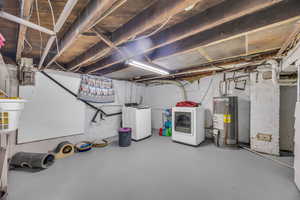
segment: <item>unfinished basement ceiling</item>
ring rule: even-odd
[[[288,35],[290,35],[293,30],[296,23],[300,18],[300,17],[296,17],[296,18],[289,20],[283,22],[279,24],[274,24],[261,29],[255,30],[245,34],[236,36],[226,40],[218,41],[212,43],[204,46],[200,46],[194,49],[183,53],[170,56],[159,59],[154,61],[154,63],[158,64],[167,69],[171,71],[182,70],[203,65],[210,62],[225,60],[225,59],[243,56],[279,49],[285,41]],[[111,77],[118,77],[120,78],[125,71],[133,71],[134,69],[126,70],[128,69],[125,69],[105,75]],[[127,73],[126,78],[135,78],[135,74],[132,73],[131,75]],[[149,72],[144,72],[144,74],[139,72],[138,76],[145,76],[149,75]]]
[[[258,54],[280,49],[282,45],[294,29],[295,24],[300,18],[300,3],[296,0],[282,0],[276,1],[266,0],[242,1],[224,0],[192,0],[176,1],[166,0],[162,1],[144,0],[125,0],[105,1],[95,0],[83,1],[79,0],[61,29],[57,34],[57,38],[46,58],[45,65],[56,55],[61,47],[60,42],[62,38],[68,35],[69,31],[74,25],[78,18],[90,4],[97,1],[111,3],[110,7],[99,17],[92,24],[97,21],[96,27],[100,32],[101,36],[97,35],[92,29],[85,28],[85,32],[81,32],[71,44],[55,58],[49,68],[85,73],[103,75],[114,78],[125,79],[154,75],[150,72],[130,67],[124,66],[124,59],[117,54],[116,46],[125,46],[132,43],[140,44],[132,49],[127,49],[126,56],[139,54],[138,58],[146,59],[150,58],[155,63],[172,72],[180,71],[202,66],[212,62],[220,61],[254,54]],[[37,0],[38,4],[33,1],[29,20],[53,31],[53,22],[50,5],[53,9],[56,22],[68,0],[50,0],[51,4],[46,0]],[[34,64],[38,64],[47,42],[50,36],[29,28],[25,35],[24,48],[21,56],[34,58]],[[7,40],[5,47],[1,50],[2,54],[15,60],[18,40],[18,25],[0,18],[0,31]],[[10,0],[5,3],[4,11],[20,17],[20,4],[18,0]],[[224,37],[222,27],[226,28],[232,24],[240,27],[238,20],[245,18],[250,19],[245,22],[256,28],[249,27],[242,31],[232,30],[232,35],[229,30],[224,30]],[[185,31],[185,26],[194,33],[189,35],[189,32],[182,32],[188,35],[181,38],[171,38],[179,27]],[[192,38],[201,37],[202,31],[206,41],[192,43]],[[198,21],[209,28],[199,30],[191,26],[196,26]],[[219,33],[210,39],[206,32],[215,30]],[[109,46],[101,37],[105,37],[113,43],[114,47]],[[146,36],[147,44],[134,39]],[[121,38],[120,33],[125,33],[129,29],[130,35]],[[168,48],[174,48],[169,52],[156,55]],[[251,21],[262,18],[257,26]],[[272,15],[277,10],[283,10],[280,14]],[[220,11],[225,12],[221,16]],[[167,39],[171,41],[163,43]],[[57,42],[60,48],[56,48]],[[269,15],[263,13],[270,13]]]
[[[38,31],[31,29],[27,29],[26,38],[29,43],[25,42],[25,47],[23,57],[33,57],[39,60],[41,54],[42,54],[47,42],[50,36],[42,33],[42,39]],[[35,4],[32,7],[32,13],[30,19],[30,21],[36,24],[39,24],[38,19],[39,14],[40,22],[41,26],[45,27],[53,31],[53,23],[51,11],[50,6],[47,0],[38,0],[38,9]],[[64,35],[66,31],[70,28],[76,19],[78,15],[84,8],[88,3],[88,1],[78,1],[70,16],[68,18],[62,29],[58,34],[58,38]],[[62,11],[67,0],[58,1],[56,0],[51,0],[51,5],[53,8],[54,18],[56,22],[61,12]],[[58,51],[53,50],[49,53],[55,54]],[[37,8],[38,10],[40,12],[37,12]],[[30,44],[32,47],[31,49]],[[76,51],[76,49],[73,50]]]
[[[123,69],[119,71],[118,71],[105,75],[110,78],[118,79],[122,80],[122,79],[126,80],[131,79],[135,77],[140,77],[149,75],[153,75],[153,73],[142,69],[132,67],[128,67],[128,68]]]
[[[14,56],[16,51],[17,37],[18,29],[18,25],[15,23],[8,21],[4,19],[0,18],[0,25],[1,23],[0,30],[1,34],[5,37],[6,41],[6,43],[4,47],[2,47],[1,51],[2,53],[5,52],[5,55]],[[5,11],[6,11],[14,15],[18,15],[19,13],[18,8],[19,6],[18,1],[6,1],[5,7]]]

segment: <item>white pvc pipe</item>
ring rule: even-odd
[[[53,31],[38,25],[31,22],[15,16],[10,14],[3,11],[0,11],[0,17],[16,23],[18,23],[33,29],[40,31],[49,35],[55,35],[55,32]]]
[[[271,65],[272,71],[272,80],[275,86],[278,82],[278,77],[279,65],[277,61],[275,60],[270,60],[266,62],[267,64]]]

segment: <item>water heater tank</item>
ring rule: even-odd
[[[214,135],[215,143],[219,146],[237,146],[238,144],[238,110],[238,106],[237,97],[215,97],[213,102],[214,104],[213,127],[214,125]]]

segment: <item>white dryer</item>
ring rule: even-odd
[[[201,107],[176,107],[172,108],[172,140],[178,142],[196,146],[203,142],[205,139],[204,117],[204,109]]]
[[[132,140],[137,141],[144,139],[151,136],[152,135],[151,120],[151,110],[149,107],[141,106],[134,106],[128,107],[124,106],[122,110],[122,126],[124,127],[128,127],[132,129]]]

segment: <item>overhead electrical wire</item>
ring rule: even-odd
[[[29,49],[27,53],[30,53],[31,52],[33,48],[29,41],[28,41],[26,37],[26,33],[25,32],[24,39],[25,43],[29,46],[30,50]],[[31,6],[29,15],[27,19],[28,21],[31,17],[33,12],[33,6],[32,8]],[[25,48],[25,45],[23,45],[22,50],[22,52]],[[21,3],[21,0],[18,1]]]
[[[55,24],[56,22],[54,14],[52,5],[50,1],[51,0],[48,0],[48,2],[51,12],[53,24],[53,29],[55,32]],[[60,54],[60,52],[59,48],[57,35],[55,35],[55,39],[56,45],[57,53]],[[55,34],[57,34],[56,31]]]
[[[27,37],[24,37],[24,39],[25,43],[29,46],[30,50],[29,49],[27,53],[30,53],[31,52],[33,48],[29,41],[25,38]],[[23,49],[24,51],[25,46],[24,44]]]
[[[37,0],[35,0],[35,4],[37,15],[38,25],[41,26],[40,20],[39,9]],[[40,37],[40,57],[42,57],[43,40],[42,33],[43,32],[39,31]]]
[[[48,2],[50,9],[52,17],[53,27],[53,31],[55,27],[55,20],[56,22],[55,18],[52,5],[50,1],[51,0],[48,0]]]
[[[121,112],[113,113],[109,113],[109,114],[104,111],[100,108],[99,108],[88,102],[79,98],[78,98],[77,94],[76,94],[63,85],[59,82],[44,71],[41,71],[41,75],[42,74],[45,76],[57,85],[59,86],[67,92],[76,98],[80,101],[84,103],[88,106],[94,109],[101,114],[102,114],[106,117],[110,117],[118,115],[120,115],[123,113]]]
[[[138,38],[135,37],[137,36],[135,36],[128,41],[134,41],[138,40],[145,39],[157,33],[163,29],[170,21],[173,17],[174,16],[169,16],[166,21],[161,24],[157,29],[150,33],[146,35],[142,36]],[[187,10],[190,11],[194,8],[196,4],[192,6],[191,9]]]
[[[208,85],[207,89],[201,99],[200,103],[204,102],[204,101],[206,98],[208,94],[208,92],[209,92],[211,87],[214,80],[215,75],[213,75],[210,80],[209,87]]]
[[[129,42],[134,41],[145,39],[157,33],[165,27],[169,22],[172,18],[174,16],[169,16],[171,17],[168,17],[166,21],[160,25],[157,29],[150,33],[146,35],[142,36],[138,38],[136,38],[136,35],[132,38],[129,40]]]
[[[55,61],[53,62],[64,71],[66,71],[66,69],[61,65]]]
[[[119,8],[125,3],[129,0],[120,0],[120,1],[114,4],[111,8],[111,9],[106,12],[96,20],[97,21],[93,23],[88,29],[88,30],[92,28],[102,21],[104,19],[115,11]]]

